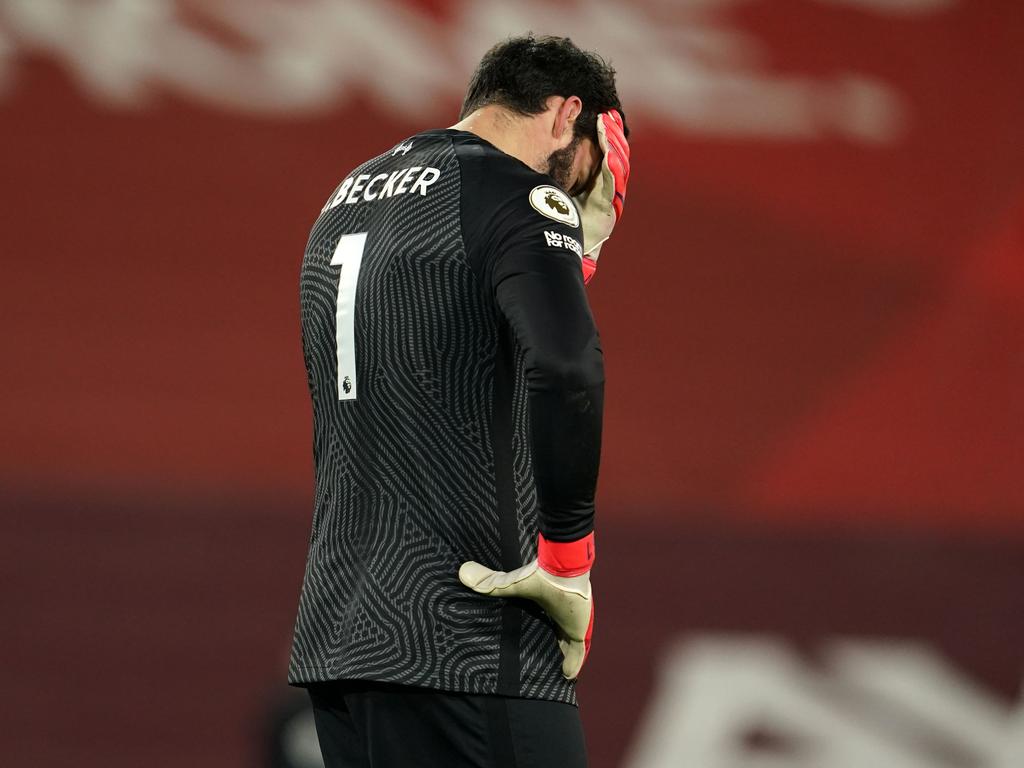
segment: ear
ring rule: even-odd
[[[552,124],[552,137],[561,144],[567,146],[572,140],[574,133],[574,125],[576,120],[582,112],[582,100],[577,96],[564,97],[551,97],[548,103],[549,108],[555,107]]]

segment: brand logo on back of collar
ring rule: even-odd
[[[532,189],[528,197],[533,208],[547,217],[575,228],[579,226],[579,214],[572,200],[562,190],[550,185],[541,185]]]

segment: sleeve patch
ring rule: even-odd
[[[543,233],[548,247],[555,247],[564,248],[569,250],[581,258],[583,256],[581,243],[570,235],[548,230]]]
[[[571,227],[575,228],[579,226],[579,214],[573,201],[562,190],[550,185],[541,185],[532,189],[529,195],[530,205],[541,214],[558,222],[567,224]]]

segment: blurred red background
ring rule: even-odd
[[[298,338],[298,269],[308,227],[338,180],[357,164],[420,129],[455,122],[461,89],[479,55],[500,36],[529,29],[564,34],[613,58],[633,132],[634,169],[626,212],[590,290],[606,353],[608,386],[599,509],[608,619],[582,690],[595,766],[619,764],[652,683],[653,656],[673,633],[709,628],[776,633],[809,641],[832,632],[902,635],[928,641],[1009,697],[1019,682],[1024,625],[1024,481],[1024,100],[1024,13],[1018,2],[752,1],[678,4],[542,3],[156,3],[164,12],[142,18],[111,3],[0,3],[0,167],[3,183],[0,488],[7,557],[3,593],[13,639],[3,742],[15,765],[104,764],[259,765],[261,699],[280,684],[305,550],[311,494],[310,414]],[[631,596],[649,564],[625,555],[655,534],[697,563],[672,609]],[[890,587],[868,586],[876,554],[895,551],[943,584],[943,600],[894,560]],[[778,586],[779,613],[763,614],[749,580],[785,580],[789,568],[802,577]],[[624,722],[601,703],[614,680],[636,703]],[[826,624],[784,598],[810,589]],[[640,655],[623,617],[633,609],[648,631]],[[698,598],[713,575],[727,610]],[[843,603],[824,609],[828,595],[846,596],[857,620],[845,624]],[[332,42],[294,37],[321,28]],[[942,602],[964,624],[952,630]],[[261,76],[274,87],[241,87]]]

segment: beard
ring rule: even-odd
[[[547,172],[560,188],[568,192],[572,169],[579,146],[582,138],[576,135],[569,146],[551,153],[547,159]]]

